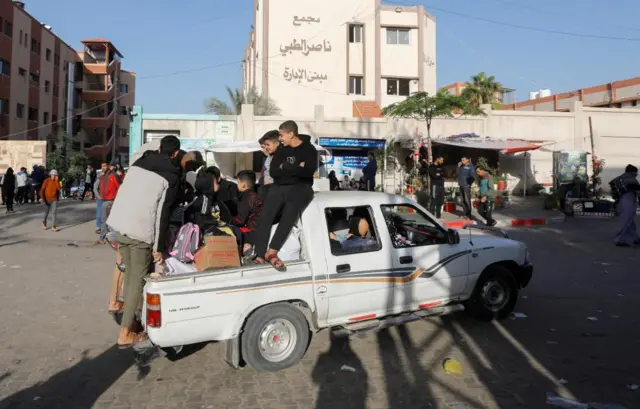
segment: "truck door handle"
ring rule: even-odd
[[[349,264],[343,264],[341,265],[337,265],[336,268],[336,272],[339,273],[345,273],[350,272],[351,268]]]
[[[401,264],[409,264],[413,262],[413,257],[411,256],[403,256],[399,258],[400,265]]]

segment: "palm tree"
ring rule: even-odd
[[[483,72],[471,77],[471,81],[465,89],[463,90],[462,95],[467,101],[476,107],[485,104],[493,104],[498,103],[497,94],[501,92],[503,89],[502,85],[496,81],[494,76],[488,76]]]
[[[239,89],[234,90],[227,86],[226,89],[229,96],[229,100],[230,104],[217,98],[209,98],[204,103],[206,112],[221,115],[241,115],[241,106],[244,104],[252,104],[254,108],[254,115],[259,116],[268,116],[279,115],[281,110],[271,98],[264,97],[257,92],[255,88],[250,88],[246,93]]]

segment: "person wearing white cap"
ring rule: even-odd
[[[58,171],[54,169],[49,172],[49,177],[43,181],[40,191],[40,196],[41,196],[46,208],[43,223],[43,229],[46,230],[47,226],[48,217],[51,212],[52,216],[52,227],[51,231],[57,231],[56,220],[57,204],[61,187],[58,176]]]

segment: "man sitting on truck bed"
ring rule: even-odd
[[[243,253],[243,258],[248,257],[252,252],[255,241],[255,233],[263,204],[262,199],[256,191],[256,173],[247,169],[239,172],[236,178],[238,182],[238,189],[240,193],[238,205],[238,215],[231,220],[231,224],[239,227],[242,233]]]
[[[159,152],[147,152],[131,166],[127,175],[119,190],[106,223],[117,233],[117,241],[126,269],[124,288],[125,302],[119,337],[117,343],[120,348],[126,348],[141,340],[142,336],[136,333],[134,328],[135,314],[141,298],[144,284],[144,278],[148,273],[152,260],[158,263],[162,261],[168,234],[172,207],[176,199],[180,185],[181,173],[179,164],[176,160],[180,147],[180,141],[176,136],[168,135],[161,139]]]
[[[278,254],[296,222],[313,198],[313,190],[314,176],[318,166],[318,158],[316,148],[310,143],[310,135],[298,135],[298,125],[293,121],[289,120],[282,123],[279,128],[280,140],[282,144],[275,152],[269,170],[274,183],[267,191],[261,216],[258,223],[255,246],[256,262],[263,265],[266,261],[279,271],[285,271],[286,267]],[[269,244],[269,239],[272,225],[278,214],[282,214],[277,228]]]

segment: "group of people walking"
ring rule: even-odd
[[[479,187],[479,196],[478,213],[485,219],[487,226],[494,226],[498,223],[493,218],[493,211],[496,192],[493,178],[489,170],[482,167],[475,167],[468,156],[463,156],[457,165],[456,178],[458,184],[463,211],[463,218],[471,220],[473,207],[471,189],[475,182]],[[422,158],[419,172],[428,183],[429,189],[429,210],[436,218],[440,218],[445,198],[445,180],[444,157],[438,155],[431,164]]]
[[[30,174],[25,167],[21,167],[17,173],[10,166],[0,180],[2,196],[2,202],[7,207],[6,212],[10,213],[14,211],[14,204],[20,205],[28,203],[38,203],[41,198],[40,190],[42,184],[47,177],[47,173],[43,165],[34,165]]]

